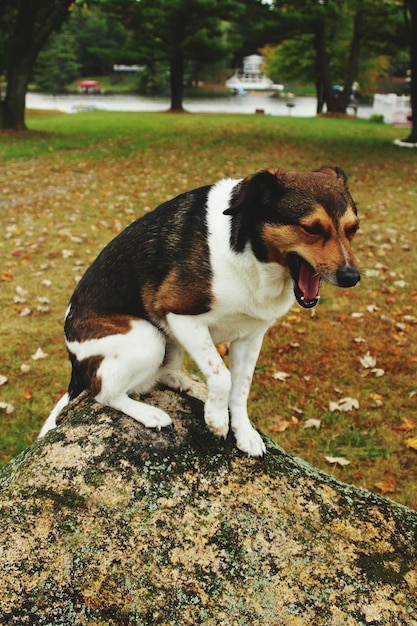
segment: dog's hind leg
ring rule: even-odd
[[[149,428],[160,428],[171,424],[171,420],[167,413],[158,408],[130,398],[128,394],[134,392],[139,394],[148,392],[156,383],[159,370],[163,362],[165,354],[165,337],[158,329],[145,320],[132,320],[130,330],[124,333],[119,333],[81,342],[67,342],[68,348],[80,363],[97,362],[98,366],[90,377],[89,390],[97,401],[122,412]]]
[[[254,369],[259,355],[265,328],[261,333],[253,335],[245,339],[238,339],[231,343],[229,353],[229,368],[231,373],[232,385],[229,402],[232,429],[235,435],[237,447],[250,456],[261,457],[265,452],[265,446],[261,437],[251,424],[247,412],[247,401],[251,385]]]
[[[182,370],[183,354],[183,348],[177,343],[169,339],[167,339],[166,350],[164,362],[158,374],[158,381],[170,388],[185,392],[189,391],[193,385],[193,381],[186,371]]]

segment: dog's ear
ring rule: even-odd
[[[283,187],[280,183],[279,178],[284,174],[283,170],[278,170],[274,173],[268,170],[263,170],[253,175],[248,177],[241,181],[232,196],[229,206],[223,213],[226,215],[235,215],[251,209],[254,207],[264,207],[270,205],[273,200],[277,200],[283,193]]]
[[[348,178],[345,172],[339,167],[335,166],[336,167],[328,166],[323,166],[318,169],[315,171],[331,175],[336,178],[341,178],[345,185],[347,182]]]

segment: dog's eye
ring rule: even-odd
[[[311,235],[314,235],[323,236],[326,234],[324,228],[320,222],[316,222],[312,224],[301,224],[301,226],[305,232]]]
[[[346,232],[346,237],[350,240],[352,239],[358,230],[359,229],[359,225],[358,223],[346,229],[345,234]]]

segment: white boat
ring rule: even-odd
[[[284,85],[273,83],[273,81],[264,75],[258,76],[248,76],[241,74],[241,75],[237,72],[225,82],[226,87],[240,93],[251,91],[284,91]]]
[[[236,70],[233,76],[228,79],[225,84],[227,88],[232,90],[240,95],[244,95],[248,91],[284,91],[284,85],[274,83],[271,79],[264,75],[261,69],[263,62],[262,56],[254,54],[243,58],[243,69]]]

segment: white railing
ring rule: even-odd
[[[407,116],[411,115],[411,102],[409,96],[398,96],[393,93],[388,94],[375,94],[373,104],[373,114],[383,116],[384,122],[390,123],[407,124]]]

